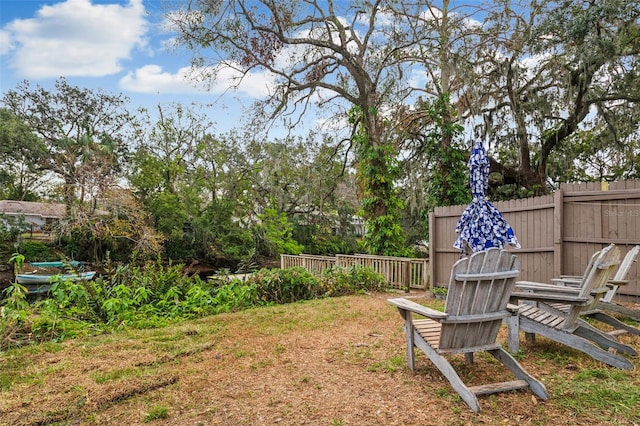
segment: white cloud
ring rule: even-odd
[[[145,34],[148,28],[142,0],[129,0],[128,5],[108,4],[93,5],[89,0],[68,0],[51,6],[43,6],[33,18],[13,20],[2,29],[9,35],[2,35],[2,55],[10,55],[8,63],[23,78],[56,78],[60,76],[103,76],[119,73],[122,69],[122,61],[131,58],[132,51],[137,48],[142,48],[146,46]],[[5,39],[10,40],[9,47],[5,47]]]
[[[124,90],[140,93],[160,93],[164,94],[181,93],[196,93],[203,91],[193,86],[192,82],[187,79],[189,68],[181,68],[177,73],[173,74],[162,70],[162,67],[158,65],[147,65],[130,72],[119,81],[119,87]]]
[[[527,73],[527,78],[531,78],[535,75],[536,71],[540,66],[543,63],[550,58],[550,55],[546,53],[542,54],[538,54],[526,57],[520,61],[522,66],[526,69]]]
[[[176,73],[167,72],[159,65],[147,65],[130,72],[121,79],[119,85],[120,89],[140,93],[183,94],[222,94],[230,90],[236,93],[240,93],[252,98],[263,98],[269,95],[274,86],[274,77],[264,72],[249,72],[243,78],[240,72],[228,66],[219,65],[215,72],[215,78],[206,78],[212,73],[206,70],[193,69],[189,67],[180,68]]]
[[[9,52],[13,49],[13,41],[11,35],[8,31],[0,30],[0,55],[3,55]]]

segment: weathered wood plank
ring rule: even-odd
[[[522,380],[516,380],[512,381],[473,386],[468,388],[475,394],[479,396],[483,395],[487,395],[500,392],[505,392],[515,390],[521,390],[526,389],[530,386],[526,381]]]

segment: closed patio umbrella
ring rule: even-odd
[[[486,192],[488,187],[489,161],[482,142],[476,142],[468,162],[470,174],[470,186],[473,199],[461,216],[456,227],[457,238],[453,247],[460,249],[462,254],[471,254],[467,251],[478,252],[493,247],[503,248],[507,244],[513,245],[516,249],[521,247],[513,230],[501,213],[486,197]]]

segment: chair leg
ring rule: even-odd
[[[579,336],[590,341],[607,350],[611,348],[626,354],[634,356],[637,356],[637,352],[634,348],[619,342],[612,336],[608,335],[592,326],[583,324],[579,324],[578,328],[571,334]]]
[[[451,385],[465,403],[475,412],[480,412],[480,407],[479,402],[476,396],[464,383],[460,378],[455,370],[447,360],[436,352],[433,348],[418,335],[417,331],[415,331],[414,341],[417,347],[422,350],[433,363],[447,379]]]
[[[474,362],[474,353],[472,352],[466,352],[464,355],[466,363],[470,365],[472,365]]]
[[[640,310],[636,310],[628,308],[622,305],[616,304],[617,303],[598,302],[596,308],[606,311],[613,312],[624,315],[629,318],[640,322]]]
[[[612,326],[616,329],[620,330],[624,330],[632,334],[640,335],[640,329],[626,324],[611,316],[601,312],[597,312],[589,315],[589,317],[593,318],[601,322]]]
[[[523,380],[527,382],[532,392],[543,400],[548,400],[549,396],[544,384],[536,379],[525,371],[519,363],[507,352],[503,348],[487,351],[514,374],[516,378]]]
[[[520,349],[519,338],[519,333],[520,329],[519,324],[519,317],[517,313],[503,320],[505,324],[506,322],[508,334],[508,345],[509,351],[513,353],[517,353]]]
[[[411,314],[405,310],[405,314],[407,315],[405,325],[406,346],[407,350],[407,359],[408,367],[411,371],[415,371],[415,354],[414,333],[415,329],[411,320]]]
[[[623,369],[631,370],[635,367],[630,361],[623,357],[609,352],[597,346],[591,341],[572,333],[543,325],[536,322],[525,317],[521,317],[520,322],[521,329],[527,333],[536,333],[555,341],[585,353],[593,358],[612,366]]]

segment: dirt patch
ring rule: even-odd
[[[0,264],[0,292],[11,285],[14,280],[14,274],[12,266],[8,265]]]
[[[246,311],[201,319],[159,330],[126,331],[35,348],[25,348],[0,355],[0,425],[84,424],[169,425],[388,425],[549,424],[558,425],[628,423],[628,419],[615,419],[609,412],[600,417],[567,408],[553,398],[565,391],[561,382],[586,369],[608,368],[576,352],[569,364],[555,362],[553,357],[568,350],[558,345],[538,341],[533,349],[523,342],[524,354],[518,358],[524,368],[547,384],[552,400],[544,402],[525,391],[498,394],[480,398],[482,412],[475,414],[460,400],[447,381],[423,354],[419,353],[415,374],[406,369],[405,341],[402,321],[395,308],[386,303],[389,293],[322,300]],[[467,384],[474,385],[510,378],[491,357],[477,356],[474,366],[467,366],[461,356],[451,360]],[[633,359],[637,370],[623,373],[636,386],[640,386],[638,359]],[[639,347],[640,338],[624,335],[625,342]],[[551,355],[541,357],[540,350]]]

